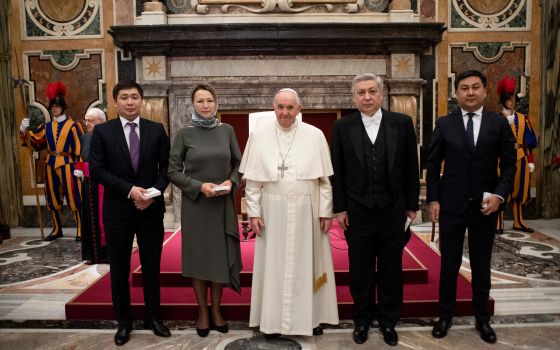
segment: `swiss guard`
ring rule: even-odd
[[[524,219],[524,206],[530,198],[530,177],[535,168],[534,162],[533,149],[537,147],[537,139],[530,122],[529,117],[516,111],[516,104],[520,101],[516,93],[516,78],[506,76],[499,81],[497,90],[503,110],[498,113],[507,118],[515,138],[516,142],[516,170],[513,191],[509,197],[513,205],[513,215],[514,219],[513,228],[515,230],[527,232],[535,232],[532,228],[528,227]],[[498,219],[497,234],[503,233],[504,227],[503,210]]]
[[[20,127],[22,140],[26,145],[29,141],[36,151],[46,149],[48,153],[46,164],[45,194],[47,207],[51,212],[53,224],[53,231],[43,240],[51,241],[63,236],[61,221],[61,212],[64,196],[74,216],[77,224],[76,241],[81,240],[81,208],[82,204],[81,191],[82,187],[80,179],[73,175],[75,163],[80,160],[81,145],[80,138],[83,132],[80,125],[64,114],[67,105],[65,101],[66,87],[62,82],[58,81],[47,85],[46,94],[49,101],[48,109],[51,116],[51,121],[41,124],[35,129],[29,129],[30,120],[26,117],[22,121]]]

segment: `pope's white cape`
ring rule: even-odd
[[[244,178],[255,181],[277,181],[279,178],[278,170],[279,162],[279,153],[276,132],[277,124],[276,120],[262,122],[257,131],[251,133],[244,152],[239,170],[243,175]],[[309,124],[302,122],[298,122],[299,124],[295,133],[293,149],[300,151],[295,155],[296,163],[296,179],[301,180],[317,179],[321,177],[333,175],[333,171],[329,154],[325,154],[323,150],[328,149],[325,138],[321,130]]]

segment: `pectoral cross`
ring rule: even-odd
[[[288,169],[287,165],[286,167],[284,162],[284,160],[281,165],[282,166],[276,167],[278,168],[276,169],[281,171],[281,176],[283,179],[284,173],[284,171]]]

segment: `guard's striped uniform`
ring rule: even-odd
[[[514,221],[513,228],[521,229],[528,227],[524,221],[523,210],[523,206],[530,198],[530,176],[529,163],[534,163],[534,157],[531,151],[537,147],[537,139],[529,119],[526,115],[516,112],[514,122],[510,125],[516,141],[516,170],[513,190],[510,196],[513,206],[513,211]],[[503,212],[499,215],[498,224],[498,230],[503,230],[504,226],[503,219]],[[501,111],[500,114],[505,117],[506,117]]]
[[[77,224],[77,238],[81,237],[81,219],[80,215],[82,203],[81,186],[81,180],[73,175],[75,162],[79,161],[81,152],[80,137],[83,133],[81,126],[68,117],[60,123],[55,120],[42,124],[34,130],[29,130],[21,136],[28,138],[36,150],[46,149],[48,153],[46,165],[45,195],[48,209],[51,211],[54,229],[51,235],[57,235],[62,233],[60,213],[65,196],[68,205],[73,213]]]

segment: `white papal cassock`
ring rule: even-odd
[[[240,167],[246,181],[245,193],[248,217],[262,217],[265,227],[261,236],[256,237],[251,302],[250,327],[260,326],[260,330],[265,333],[279,333],[289,335],[312,335],[312,329],[321,323],[338,324],[338,317],[336,293],[329,234],[321,233],[319,217],[332,217],[332,189],[328,178],[332,173],[329,150],[323,134],[320,130],[308,124],[296,121],[289,129],[282,129],[275,120],[260,126],[250,137]],[[282,162],[285,168],[282,175]]]

